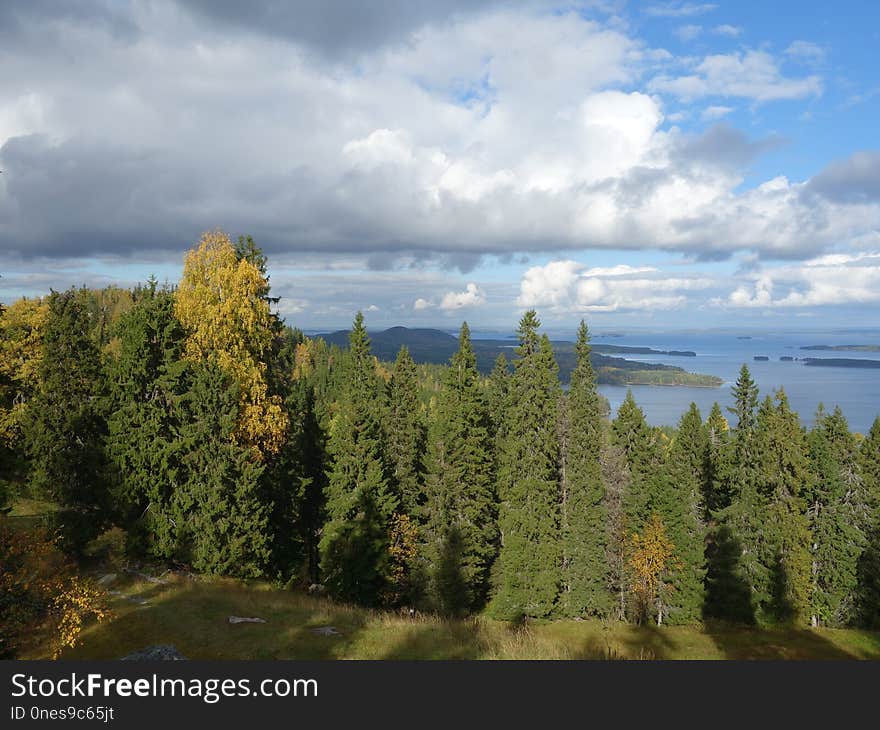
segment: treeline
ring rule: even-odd
[[[304,337],[273,314],[265,257],[250,239],[207,233],[186,258],[182,280],[173,289],[150,282],[133,290],[73,290],[11,304],[0,316],[0,453],[3,489],[54,501],[63,547],[74,557],[108,527],[122,528],[130,557],[183,564],[203,573],[267,579],[294,586],[320,586],[335,598],[375,606],[409,606],[455,616],[484,611],[497,618],[592,617],[685,624],[711,617],[749,623],[880,626],[880,418],[865,437],[851,433],[841,412],[820,410],[811,430],[804,430],[782,391],[761,400],[745,365],[734,390],[733,428],[716,404],[706,421],[692,404],[675,430],[651,428],[630,393],[611,423],[603,415],[586,325],[580,324],[570,389],[563,392],[552,347],[533,311],[523,315],[511,364],[501,355],[488,378],[479,374],[466,323],[448,367],[417,366],[403,347],[392,365],[374,358],[361,314],[355,318],[347,350]]]

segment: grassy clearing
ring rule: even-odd
[[[174,575],[165,585],[122,576],[109,587],[127,596],[114,598],[114,620],[87,628],[78,647],[61,658],[114,659],[152,644],[172,643],[185,655],[194,659],[725,659],[811,659],[880,658],[880,634],[851,630],[758,630],[739,627],[638,627],[594,621],[533,622],[521,629],[480,618],[455,622],[431,617],[411,617],[360,609],[293,592],[277,590],[264,583],[245,584],[229,580],[194,580]],[[266,619],[266,624],[228,625],[228,615],[257,616]],[[312,630],[324,626],[335,626],[339,636],[321,636]],[[46,648],[36,645],[25,655],[31,658],[46,657]],[[146,599],[150,605],[138,605],[131,598]]]

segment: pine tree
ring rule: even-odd
[[[820,405],[815,425],[808,438],[811,472],[811,479],[804,487],[813,539],[811,544],[812,570],[812,625],[844,626],[854,620],[857,608],[858,562],[867,544],[868,532],[870,528],[866,495],[859,467],[856,443],[840,408],[828,415]]]
[[[679,423],[678,430],[667,457],[656,495],[652,502],[652,510],[661,517],[669,539],[673,545],[673,557],[667,569],[666,582],[670,589],[665,597],[666,609],[668,623],[677,624],[691,623],[700,619],[703,611],[705,566],[703,509],[702,496],[705,479],[706,454],[709,447],[707,433],[696,405],[692,404]]]
[[[428,567],[429,589],[433,604],[446,613],[456,614],[481,608],[487,598],[490,571],[497,549],[496,497],[494,487],[494,462],[489,416],[477,369],[468,326],[465,322],[461,328],[458,351],[452,357],[438,400],[435,416],[431,424],[427,461],[424,547],[425,561]]]
[[[89,333],[89,322],[75,289],[62,293],[53,292],[49,299],[49,312],[42,338],[43,350],[39,366],[39,388],[28,407],[25,423],[26,439],[31,460],[30,484],[33,492],[61,505],[61,528],[67,550],[77,552],[109,522],[110,508],[107,492],[107,468],[103,444],[106,429],[103,375],[99,352]]]
[[[389,566],[389,526],[399,503],[387,483],[384,454],[378,406],[379,385],[362,314],[358,312],[350,336],[350,347],[347,357],[346,380],[330,430],[328,452],[332,460],[326,488],[326,521],[319,544],[323,582],[334,597],[370,605],[378,604],[385,589]]]
[[[178,436],[183,452],[180,459],[186,474],[185,482],[174,492],[175,512],[183,521],[180,539],[185,554],[196,570],[204,573],[252,578],[264,575],[270,558],[269,508],[261,495],[261,476],[265,467],[249,446],[236,444],[232,437],[238,423],[240,397],[237,384],[216,364],[208,362],[194,365],[191,386],[179,402],[182,411]]]
[[[560,431],[561,435],[561,520],[562,588],[559,608],[565,616],[608,616],[615,601],[609,590],[609,571],[606,553],[607,549],[605,491],[601,473],[600,456],[603,438],[600,397],[596,388],[596,379],[590,359],[589,331],[582,320],[578,331],[576,347],[577,363],[572,373],[568,394],[563,403]]]
[[[559,537],[557,409],[560,396],[558,370],[548,337],[538,335],[539,321],[534,311],[528,311],[521,320],[518,332],[520,342],[510,383],[508,418],[501,446],[499,480],[500,502],[499,521],[502,542],[499,557],[498,586],[491,605],[492,613],[499,618],[544,617],[553,610],[558,591],[560,562]]]
[[[411,516],[416,516],[423,501],[423,465],[426,435],[419,395],[419,386],[416,368],[407,348],[403,345],[398,354],[388,387],[388,415],[386,423],[387,452],[391,462],[393,484],[401,503],[402,511]]]

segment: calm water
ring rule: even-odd
[[[621,331],[623,337],[602,337],[600,331],[594,338],[594,343],[649,347],[666,350],[672,349],[689,350],[698,353],[696,358],[624,355],[628,359],[677,365],[691,371],[717,375],[726,381],[720,388],[700,388],[633,386],[633,394],[652,425],[674,425],[692,400],[696,403],[705,418],[716,400],[724,407],[732,405],[731,388],[743,363],[747,364],[763,396],[783,386],[793,408],[799,412],[805,425],[811,425],[820,401],[829,409],[839,405],[848,419],[851,429],[865,433],[880,413],[880,370],[828,367],[806,367],[802,362],[780,362],[782,356],[826,358],[831,357],[880,359],[880,353],[803,351],[798,348],[808,345],[880,344],[880,330],[875,331],[750,333],[751,339],[738,339],[735,332],[639,332]],[[599,386],[615,412],[626,395],[626,387]],[[757,355],[769,356],[769,361],[757,362],[752,359]]]

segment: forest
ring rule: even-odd
[[[403,346],[392,363],[374,357],[361,313],[354,317],[347,348],[306,337],[275,313],[265,256],[251,238],[212,231],[186,254],[181,281],[171,287],[152,280],[132,289],[75,289],[12,302],[0,313],[0,499],[6,512],[17,499],[40,499],[56,507],[48,520],[23,528],[0,516],[0,654],[11,657],[35,626],[51,625],[61,649],[75,644],[83,626],[108,614],[101,586],[82,569],[96,542],[113,532],[127,558],[211,576],[268,580],[280,589],[319,592],[341,603],[458,617],[482,615],[509,622],[591,618],[655,626],[699,624],[709,619],[747,626],[880,627],[880,417],[866,434],[852,433],[840,409],[820,409],[806,429],[782,390],[761,396],[744,364],[733,390],[735,406],[726,414],[717,404],[706,417],[692,404],[675,429],[651,427],[630,393],[614,417],[606,417],[596,386],[588,326],[580,322],[569,388],[563,391],[554,350],[534,310],[522,315],[511,362],[500,354],[490,374],[480,373],[466,322],[448,365],[417,365]]]

